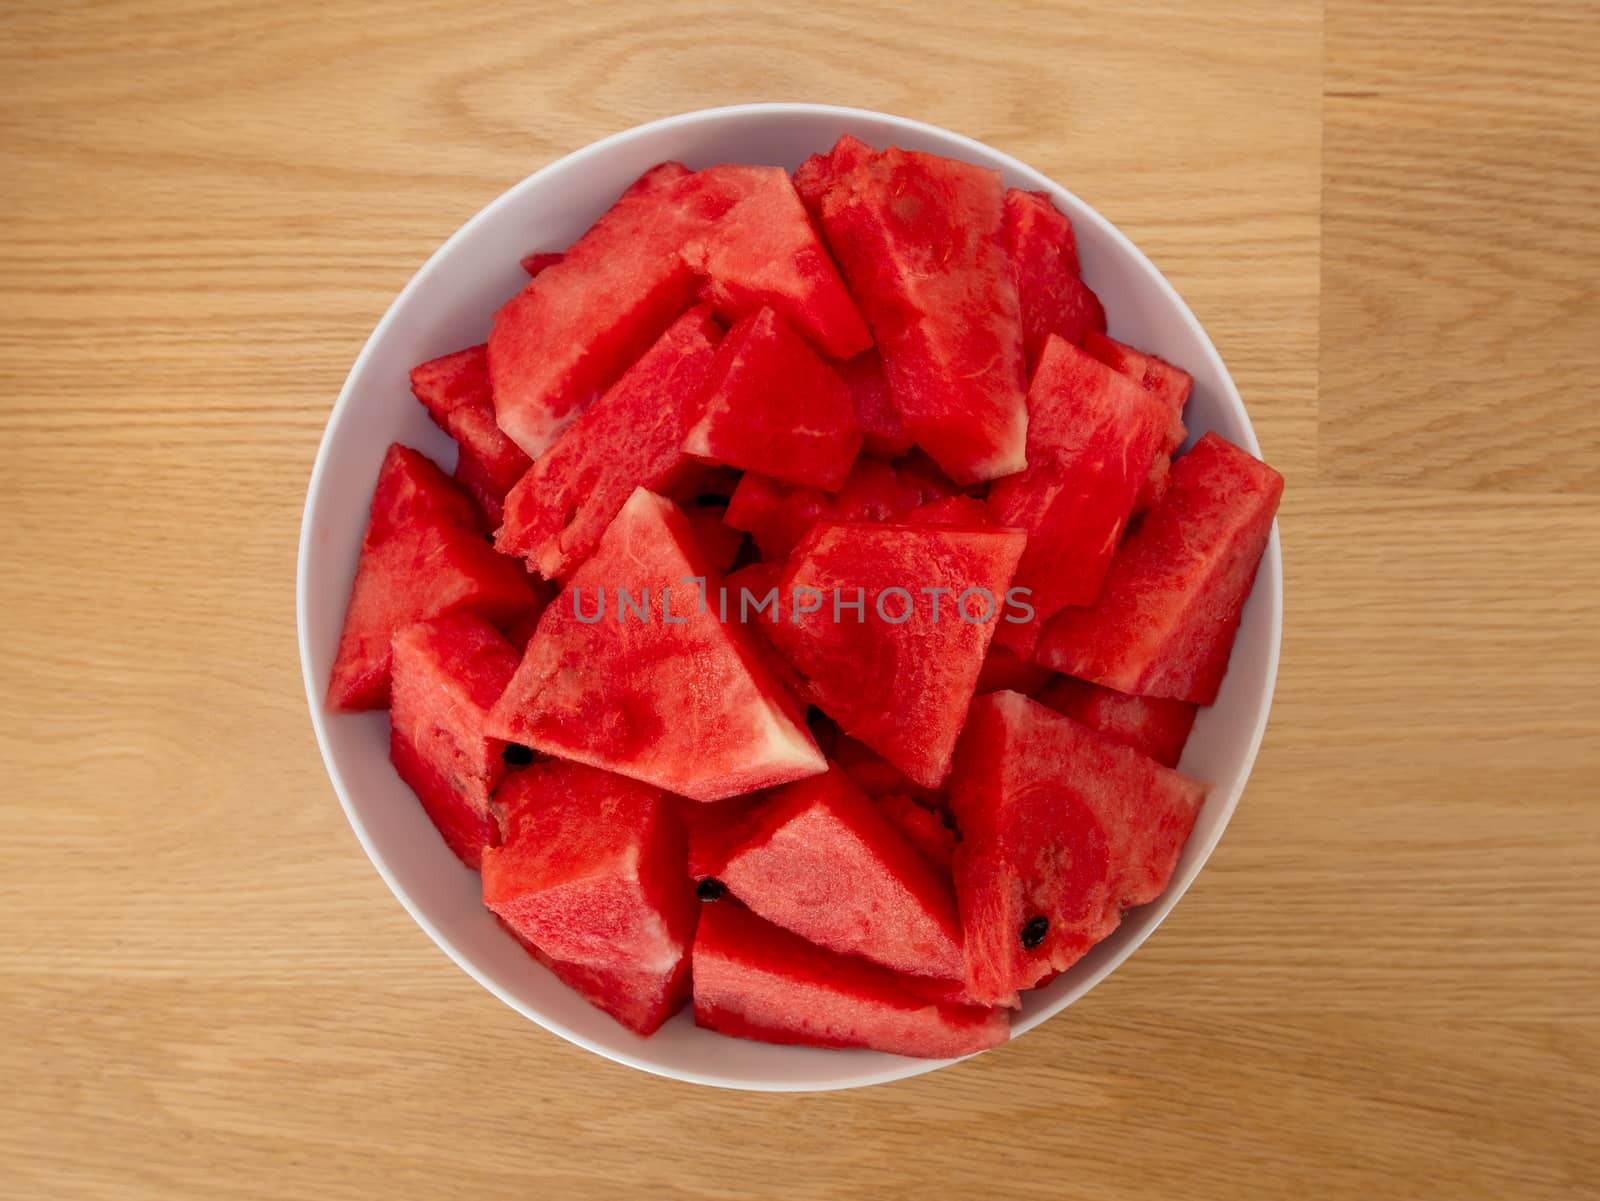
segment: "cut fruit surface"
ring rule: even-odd
[[[754,472],[744,475],[730,500],[725,519],[732,527],[750,532],[765,558],[772,560],[784,559],[815,523],[822,520],[847,521],[885,521],[901,517],[926,502],[949,494],[954,486],[935,473],[922,470],[909,461],[897,466],[861,457],[856,462],[842,486],[834,494],[811,488],[794,488]]]
[[[1020,530],[980,527],[850,523],[816,524],[789,558],[780,587],[781,620],[765,631],[798,675],[802,698],[824,710],[846,734],[868,745],[921,786],[937,787],[949,768],[950,755],[1026,538]]]
[[[862,434],[864,451],[879,458],[890,459],[903,455],[913,447],[913,441],[893,405],[881,358],[874,348],[862,353],[839,365],[839,373],[850,389],[858,424]]]
[[[1093,333],[1104,333],[1106,326],[1105,312],[1097,296],[1080,277],[1076,240],[1069,219],[1055,208],[1047,193],[1010,189],[1005,196],[1004,238],[1008,256],[1017,284],[1029,375],[1037,365],[1051,334],[1078,345]]]
[[[539,273],[497,313],[487,345],[497,423],[526,454],[536,459],[694,302],[699,280],[678,252],[732,204],[731,197],[686,185],[687,168],[666,162],[648,171],[555,263]]]
[[[1138,750],[1167,767],[1177,766],[1197,715],[1198,707],[1190,702],[1129,695],[1068,676],[1057,675],[1050,685],[1037,692],[1036,699],[1050,709],[1072,718],[1118,742]]]
[[[820,210],[825,235],[875,336],[889,382],[891,398],[908,433],[956,483],[969,484],[1013,473],[1025,466],[1026,382],[1017,289],[1003,245],[1003,187],[999,173],[941,157],[892,148],[863,159],[836,174],[822,196]]]
[[[902,1055],[943,1058],[970,1054],[1005,1042],[1009,1032],[1006,1015],[999,1011],[927,1000],[910,991],[893,972],[866,960],[838,955],[812,944],[732,904],[721,902],[703,906],[693,952],[694,1011],[696,1023],[732,1036],[776,1043],[832,1047],[863,1047]]]
[[[410,371],[412,392],[438,425],[458,443],[458,458],[454,474],[476,501],[484,531],[491,533],[500,525],[504,496],[530,466],[530,460],[499,428],[495,420],[487,366],[486,347],[480,344],[421,364]]]
[[[686,872],[686,837],[675,800],[648,785],[573,763],[550,761],[519,770],[506,778],[495,799],[502,826],[501,845],[488,847],[483,854],[483,902],[571,986],[635,1032],[648,1035],[688,997],[687,956],[698,911]]]
[[[506,497],[504,522],[496,536],[496,549],[504,554],[522,556],[546,579],[558,579],[591,554],[605,530],[637,486],[665,492],[693,468],[681,447],[722,336],[707,307],[700,306],[681,316],[607,392],[539,458]]]
[[[863,443],[849,387],[770,307],[735,324],[721,343],[711,365],[696,419],[690,426],[682,443],[686,452],[700,458],[767,475],[787,483],[830,491],[842,486]]]
[[[1062,611],[1045,626],[1033,659],[1064,673],[1125,692],[1209,704],[1214,701],[1228,663],[1244,603],[1250,593],[1282,491],[1283,479],[1275,470],[1211,432],[1174,463],[1167,492],[1118,550],[1095,605]]]
[[[848,134],[843,134],[828,152],[811,156],[796,169],[792,180],[796,191],[812,220],[821,226],[821,208],[824,197],[843,177],[858,166],[869,161],[876,153],[872,147]]]
[[[1122,909],[1152,901],[1165,889],[1204,798],[1204,786],[1017,693],[1001,692],[976,698],[957,751],[948,794],[962,833],[953,864],[965,941],[967,994],[981,1003],[1010,1004],[1018,991],[1070,966],[1118,925]]]
[[[1170,419],[1162,447],[1135,504],[1135,512],[1145,511],[1159,501],[1166,489],[1171,457],[1182,444],[1188,432],[1182,417],[1194,383],[1189,373],[1158,357],[1147,354],[1099,333],[1091,333],[1082,340],[1086,351],[1115,370],[1139,383],[1164,403],[1170,411]]]
[[[945,822],[941,814],[905,794],[888,794],[875,799],[883,814],[897,826],[905,837],[932,863],[948,872],[951,867],[956,840],[955,834]]]
[[[724,163],[696,172],[689,186],[721,191],[735,198],[731,206],[704,235],[691,239],[681,252],[685,260],[705,281],[700,292],[722,318],[735,323],[770,307],[822,354],[845,360],[871,346],[871,334],[806,212],[787,173],[776,167]]]
[[[491,733],[558,756],[601,767],[701,801],[719,800],[822,772],[827,764],[807,731],[793,718],[794,701],[783,692],[745,626],[720,621],[712,605],[702,607],[695,579],[710,576],[685,517],[670,501],[637,489],[605,533],[595,554],[574,572],[562,594],[546,609],[515,676],[492,714]]]
[[[432,462],[415,450],[395,444],[389,448],[379,474],[329,685],[327,705],[340,710],[383,708],[389,702],[392,635],[406,625],[462,609],[478,612],[495,622],[511,622],[538,603],[526,574],[516,563],[495,554],[482,538],[470,497]]]
[[[489,796],[505,773],[504,743],[485,734],[488,715],[519,663],[518,651],[486,620],[474,613],[456,613],[403,628],[394,636],[390,719],[391,759],[402,779],[411,787],[448,845],[467,866],[478,869],[483,849],[495,841],[496,834],[489,808]]]
[[[1048,340],[1029,389],[1028,465],[1024,471],[993,484],[988,503],[997,523],[1027,530],[1028,542],[1017,571],[1016,586],[1030,589],[1029,602],[1042,622],[1067,605],[1090,605],[1098,594],[1140,488],[1159,449],[1170,416],[1167,407],[1139,385],[1054,334]]]
[[[716,876],[752,911],[813,943],[842,954],[859,955],[906,974],[952,980],[964,977],[960,928],[952,887],[891,819],[838,768],[777,790],[762,807],[746,840],[730,851]]]

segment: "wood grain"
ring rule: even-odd
[[[0,745],[7,770],[0,828],[0,1192],[6,1198],[989,1198],[1571,1198],[1600,1195],[1593,1113],[1600,1100],[1600,497],[1594,374],[1596,10],[1593,4],[1299,2],[1159,2],[1122,6],[924,3],[445,6],[91,0],[0,5],[0,168],[0,613]],[[1284,472],[1288,623],[1274,720],[1246,799],[1210,867],[1150,944],[1083,1003],[1013,1046],[926,1078],[844,1095],[769,1098],[690,1088],[618,1068],[540,1032],[471,983],[409,921],[360,853],[322,771],[304,710],[293,629],[293,554],[307,474],[333,395],[366,333],[422,258],[485,201],[541,163],[606,133],[673,111],[761,97],[830,100],[902,112],[978,136],[1037,165],[1097,205],[1151,253],[1206,323],[1245,393],[1267,454]]]

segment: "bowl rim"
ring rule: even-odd
[[[314,522],[329,474],[330,447],[359,377],[412,295],[424,289],[439,265],[470,232],[519,200],[521,194],[558,169],[568,169],[621,143],[692,123],[789,115],[877,121],[943,140],[1022,175],[1040,178],[1073,202],[1121,252],[1141,266],[1196,337],[1223,389],[1223,400],[1242,415],[1244,436],[1240,445],[1259,459],[1260,447],[1243,398],[1204,327],[1162,271],[1117,226],[1073,192],[1016,157],[966,135],[930,123],[866,108],[802,102],[755,102],[713,107],[673,114],[609,134],[553,160],[509,186],[465,221],[427,258],[388,305],[348,371],[325,424],[308,481],[296,557],[296,629],[303,684],[319,752],[344,814],[370,863],[411,918],[458,967],[506,1005],[549,1032],[612,1061],[665,1078],[696,1084],[761,1092],[831,1091],[874,1085],[924,1074],[962,1060],[919,1059],[884,1054],[885,1066],[830,1083],[718,1076],[715,1072],[669,1068],[649,1058],[598,1043],[545,1014],[536,1011],[501,987],[435,925],[378,854],[330,746],[323,689],[314,675],[308,627],[308,587]],[[1175,879],[1161,897],[1140,909],[1147,924],[1141,936],[1083,973],[1063,996],[1028,1017],[1013,1019],[1011,1042],[1063,1011],[1099,984],[1149,939],[1204,869],[1233,816],[1255,764],[1272,709],[1281,653],[1283,614],[1282,544],[1275,518],[1251,594],[1264,589],[1272,618],[1259,714],[1214,831],[1199,847],[1197,862],[1187,879]]]

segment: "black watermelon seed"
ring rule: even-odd
[[[714,902],[720,900],[726,893],[726,886],[719,880],[714,877],[705,877],[697,887],[697,896],[701,901]]]
[[[513,743],[508,743],[503,750],[502,755],[503,761],[509,766],[523,766],[533,763],[534,753],[531,748],[521,744]]]
[[[1048,932],[1049,926],[1049,918],[1042,916],[1037,916],[1028,920],[1022,927],[1020,933],[1020,940],[1023,947],[1029,950],[1035,949],[1042,944]]]

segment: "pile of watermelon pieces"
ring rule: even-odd
[[[1178,457],[1191,378],[1182,368],[1108,337],[1102,304],[1081,276],[1073,228],[1045,194],[1006,189],[998,173],[924,153],[872,148],[848,136],[799,168],[659,165],[645,174],[571,247],[528,255],[529,283],[496,314],[489,341],[417,366],[413,393],[459,446],[453,478],[413,448],[391,446],[381,468],[326,702],[335,710],[389,709],[392,762],[453,852],[481,876],[484,905],[555,975],[641,1037],[690,1004],[698,1024],[741,1038],[942,1058],[1002,1043],[1022,993],[1059,975],[1169,883],[1206,791],[1176,768],[1198,708],[1215,700],[1283,487],[1279,473],[1211,432]]]

